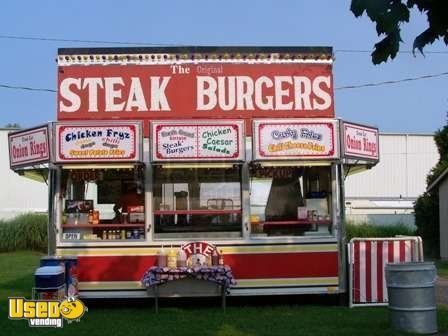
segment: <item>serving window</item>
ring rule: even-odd
[[[330,166],[271,166],[267,167],[259,164],[253,164],[250,169],[250,210],[251,232],[253,236],[327,236],[332,234],[332,174]]]
[[[124,168],[66,169],[62,169],[60,197],[62,240],[105,241],[116,241],[120,240],[135,241],[145,239],[144,175],[142,166],[131,166]]]
[[[210,165],[194,165],[187,167],[160,165],[155,165],[153,171],[153,190],[155,237],[159,238],[230,237],[240,237],[242,231],[241,188],[241,166],[236,164],[227,164],[217,167]]]

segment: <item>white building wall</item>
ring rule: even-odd
[[[4,129],[0,129],[0,176],[2,177],[0,191],[0,219],[4,219],[13,217],[18,214],[26,212],[47,212],[48,206],[48,189],[46,184],[31,180],[27,178],[20,176],[12,171],[9,166],[8,132],[12,130]]]
[[[380,134],[380,161],[376,166],[367,171],[349,176],[345,180],[346,211],[348,220],[381,224],[390,223],[401,223],[412,226],[414,222],[413,209],[413,204],[417,197],[426,190],[426,177],[429,172],[439,160],[439,155],[432,135],[404,134]]]
[[[433,136],[408,136],[408,160],[411,164],[408,164],[408,172],[407,176],[408,186],[407,192],[410,197],[418,197],[427,189],[426,181],[426,177],[430,170],[436,165],[439,160],[439,155]],[[423,178],[419,178],[423,174]]]

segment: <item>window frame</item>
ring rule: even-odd
[[[172,241],[197,239],[216,240],[243,240],[245,228],[244,223],[244,212],[243,189],[244,185],[243,183],[244,163],[240,162],[219,162],[213,163],[199,162],[191,163],[186,162],[182,163],[153,163],[151,166],[151,185],[152,189],[151,196],[151,203],[152,211],[150,216],[152,221],[152,241]],[[204,169],[207,168],[211,169],[228,168],[232,168],[239,169],[239,195],[240,207],[236,210],[185,210],[172,210],[170,211],[156,210],[155,201],[155,169]],[[187,214],[204,214],[208,213],[225,214],[234,214],[239,215],[239,231],[188,231],[180,233],[156,233],[156,216],[165,213],[175,214],[180,212]]]
[[[53,201],[54,207],[52,211],[54,215],[54,223],[56,231],[56,246],[113,246],[127,244],[138,245],[147,244],[151,240],[149,229],[148,214],[150,210],[147,206],[148,188],[148,182],[146,174],[147,167],[143,163],[131,164],[100,164],[84,165],[80,164],[60,165],[55,165],[56,173]],[[76,229],[76,227],[64,227],[62,216],[64,215],[65,205],[63,200],[66,200],[61,193],[64,181],[62,177],[64,173],[70,174],[70,170],[74,171],[79,170],[94,170],[96,169],[102,170],[115,169],[125,169],[134,170],[133,174],[137,174],[137,169],[139,170],[143,199],[144,213],[143,222],[135,223],[118,223],[115,227],[113,223],[83,224],[78,226],[81,231],[81,239],[64,239],[64,233],[65,229]],[[104,230],[108,231],[114,229],[117,235],[117,239],[101,239],[102,235],[97,234],[100,239],[82,239],[82,230],[89,231],[90,228],[93,234],[94,230]],[[125,239],[121,239],[121,229],[126,231],[139,229],[138,233],[132,232],[133,238]],[[98,211],[98,202],[94,203],[94,208]],[[142,230],[144,238],[135,238],[137,235],[141,236]],[[96,195],[96,200],[98,199],[98,195]],[[91,229],[88,225],[92,225]]]
[[[328,239],[337,239],[340,234],[340,217],[341,213],[338,209],[338,205],[341,197],[339,179],[338,162],[334,161],[294,161],[264,161],[251,162],[251,164],[255,164],[270,168],[291,167],[301,166],[304,167],[317,167],[328,166],[330,175],[329,187],[331,196],[328,209],[330,217],[329,222],[330,231],[328,235],[280,235],[276,236],[262,235],[253,232],[253,225],[249,219],[249,239],[254,240],[277,240],[300,241],[311,241],[321,240],[328,241]],[[248,210],[249,216],[251,215],[252,205],[251,201],[249,198]],[[251,179],[252,177],[251,172],[249,172],[249,188],[252,189]],[[304,187],[302,184],[301,188],[304,192]]]

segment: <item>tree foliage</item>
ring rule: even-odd
[[[448,168],[448,124],[446,126],[439,130],[435,133],[434,138],[440,157],[439,161],[431,170],[427,177],[427,184],[428,186],[442,173]]]
[[[399,50],[401,40],[401,27],[403,23],[408,23],[410,18],[410,10],[416,8],[427,17],[428,27],[415,38],[413,44],[413,52],[417,49],[422,53],[425,46],[440,38],[448,45],[448,0],[352,0],[350,9],[357,18],[366,13],[370,20],[376,24],[376,29],[378,36],[384,37],[375,44],[372,56],[372,63],[377,64],[387,61],[389,57],[394,60]]]
[[[423,237],[424,240],[425,252],[428,256],[439,258],[439,243],[440,238],[439,233],[439,196],[437,186],[431,190],[425,193],[418,198],[414,205],[415,217],[415,221],[417,228],[417,234]],[[440,157],[439,161],[431,170],[427,176],[427,186],[431,185],[448,167],[448,124],[435,133],[434,138]]]
[[[415,221],[417,228],[417,234],[423,238],[425,254],[427,257],[440,258],[440,250],[439,219],[439,198],[437,190],[433,190],[432,192],[426,192],[417,199],[414,205],[415,217]]]
[[[5,125],[5,128],[21,128],[20,124],[16,123],[9,123]]]

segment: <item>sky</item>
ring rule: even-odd
[[[401,53],[392,61],[378,65],[371,64],[370,52],[343,52],[347,50],[370,51],[378,40],[374,25],[367,17],[355,18],[349,9],[350,1],[317,0],[313,1],[283,0],[262,0],[254,1],[232,0],[221,1],[205,0],[188,1],[172,0],[132,1],[96,0],[58,1],[42,0],[38,1],[4,0],[0,13],[0,35],[50,38],[76,40],[134,42],[166,45],[223,46],[330,46],[334,48],[335,59],[333,71],[335,88],[351,85],[380,82],[448,72],[448,48],[440,41],[426,48],[427,51],[443,51],[439,53],[414,56],[408,53]],[[377,126],[383,132],[432,133],[447,123],[448,99],[448,75],[433,78],[388,85],[355,89],[335,90],[335,115],[345,120]],[[101,43],[38,41],[0,38],[0,85],[9,85],[56,89],[56,57],[58,48],[95,47],[112,47],[120,45]],[[18,123],[23,127],[29,127],[56,119],[56,93],[38,92],[0,88],[0,127],[10,123]],[[411,22],[402,27],[402,51],[411,51],[414,37],[426,28],[426,18],[415,10],[411,17]]]

